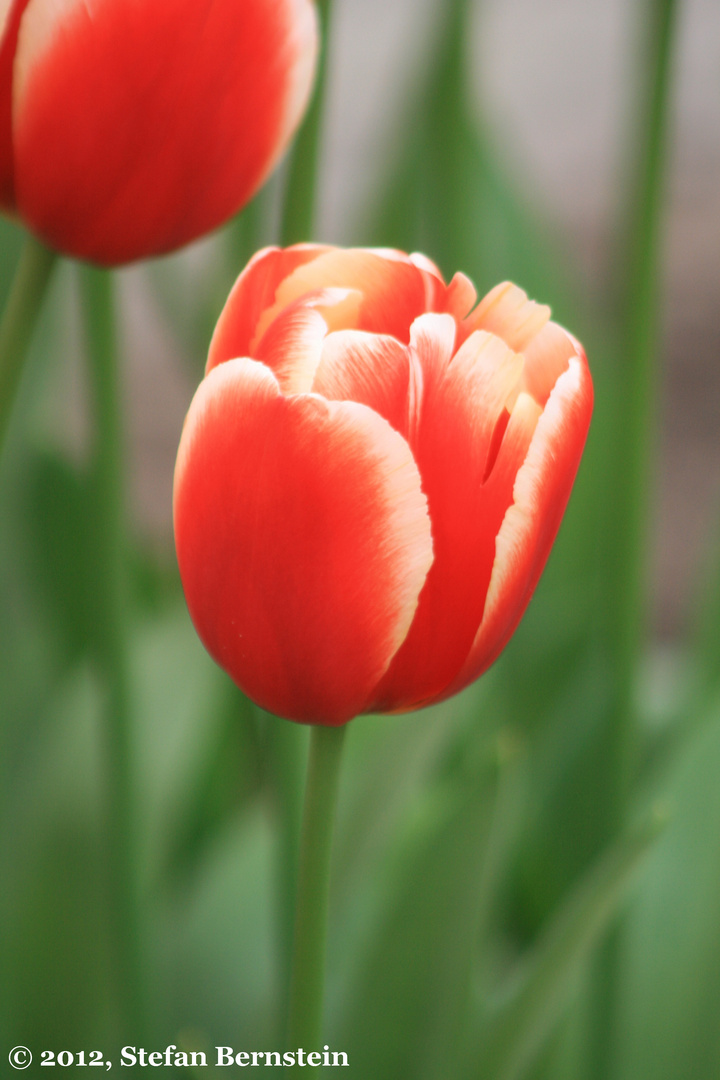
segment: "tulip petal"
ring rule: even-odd
[[[477,292],[471,280],[464,274],[458,271],[454,275],[447,289],[446,304],[446,310],[450,313],[460,322],[466,318],[474,306],[477,300]]]
[[[451,317],[434,315],[421,318],[414,328],[412,349],[422,368],[423,386],[417,426],[409,441],[419,467],[431,517],[435,555],[411,630],[374,695],[373,708],[383,711],[421,706],[434,698],[454,679],[470,649],[481,620],[495,554],[495,538],[513,494],[510,484],[504,505],[491,484],[483,488],[491,451],[501,460],[493,441],[498,423],[521,378],[523,360],[492,334],[475,331],[450,362],[446,361],[453,344],[446,330],[454,324]]]
[[[311,389],[327,399],[337,401],[347,400],[361,403],[371,408],[386,420],[392,427],[407,439],[408,433],[408,408],[410,367],[408,349],[392,336],[371,334],[361,331],[345,330],[329,334],[324,342],[321,360]]]
[[[313,295],[304,297],[287,307],[270,325],[252,354],[272,370],[285,394],[306,392],[311,389],[315,372],[319,364],[324,340],[332,326],[352,316],[359,308],[359,294],[353,290],[341,289],[324,289]]]
[[[363,299],[357,320],[346,328],[391,335],[407,345],[412,322],[426,310],[426,293],[434,291],[428,284],[429,272],[414,265],[409,257],[397,252],[387,252],[364,249],[331,249],[312,261],[300,266],[285,278],[277,289],[275,304],[264,312],[258,327],[258,338],[282,309],[305,294],[329,287],[350,288],[362,293]]]
[[[491,332],[502,338],[508,346],[516,352],[524,352],[531,341],[549,321],[551,312],[549,307],[529,300],[525,292],[509,281],[497,286],[481,300],[476,309],[465,319],[463,327],[463,337],[479,329]]]
[[[316,13],[311,0],[231,0],[158,0],[152,3],[120,3],[109,0],[30,0],[21,23],[14,69],[13,122],[16,203],[23,219],[53,247],[105,264],[116,264],[170,250],[215,228],[245,203],[266,177],[308,97],[317,43]]]
[[[20,20],[29,0],[0,0],[0,207],[7,212],[12,212],[15,206],[14,185],[14,163],[12,129],[12,97],[13,71]]]
[[[220,365],[204,379],[190,408],[179,451],[175,477],[174,512],[178,558],[190,614],[207,649],[252,698],[274,713],[299,721],[340,725],[359,713],[408,631],[433,556],[430,526],[418,471],[406,441],[370,408],[351,402],[328,402],[313,393],[284,397],[271,371],[257,361],[238,359]]]
[[[424,309],[428,312],[443,310],[444,301],[447,294],[447,287],[440,271],[434,262],[421,252],[414,252],[409,255],[410,262],[420,270],[423,276],[425,289],[425,300]]]
[[[0,44],[4,44],[3,39],[11,10],[13,7],[13,0],[0,0]]]
[[[495,558],[482,621],[467,659],[456,678],[436,700],[441,700],[461,690],[486,670],[501,653],[515,629],[534,591],[560,525],[583,450],[592,410],[593,396],[591,379],[582,348],[578,351],[559,378],[537,423],[525,462],[517,473],[512,504],[506,514],[497,537]]]
[[[524,355],[526,360],[523,382],[524,386],[543,407],[559,377],[566,368],[571,357],[577,354],[579,346],[562,327],[553,322],[548,322],[538,334],[525,346]]]
[[[256,338],[259,321],[264,311],[273,306],[278,288],[282,281],[299,266],[313,260],[326,251],[331,250],[326,246],[311,244],[300,244],[284,249],[269,246],[255,254],[235,282],[218,321],[211,341],[205,374],[218,364],[233,358],[252,356],[251,345]]]

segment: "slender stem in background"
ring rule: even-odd
[[[237,266],[239,272],[259,248],[263,246],[263,228],[266,215],[266,206],[269,188],[267,183],[233,221],[228,232],[230,243],[230,252],[233,264],[233,271]]]
[[[457,266],[475,267],[478,257],[473,249],[475,237],[467,222],[468,202],[463,196],[462,186],[469,174],[467,163],[468,149],[477,138],[475,125],[468,116],[469,84],[468,41],[469,35],[468,0],[445,0],[433,55],[434,73],[428,84],[421,111],[422,123],[421,159],[417,167],[425,188],[424,194],[427,206],[421,222],[425,250],[430,252],[449,279]],[[472,193],[475,202],[480,195],[480,177],[474,177],[478,189]]]
[[[617,821],[622,820],[635,757],[632,712],[633,682],[643,637],[645,613],[645,575],[650,495],[658,397],[659,288],[662,205],[667,148],[672,46],[677,0],[648,0],[644,71],[638,133],[635,143],[637,155],[627,221],[627,233],[620,253],[624,263],[618,276],[622,284],[622,368],[617,377],[615,445],[614,496],[610,582],[613,591],[609,601],[614,666],[619,678],[616,740],[620,782],[617,794]]]
[[[105,722],[109,881],[123,1029],[127,1037],[140,1040],[146,1025],[141,959],[140,910],[136,840],[134,773],[132,761],[126,615],[127,588],[124,513],[123,450],[121,395],[115,329],[112,273],[85,266],[81,272],[95,427],[95,517],[96,587],[95,608],[97,615],[96,655],[103,682],[106,706]]]
[[[0,325],[0,454],[3,446],[13,405],[20,381],[23,366],[57,255],[32,236],[28,235],[25,241],[9,297]]]
[[[316,0],[320,23],[320,54],[313,95],[303,123],[294,144],[288,169],[287,183],[281,228],[281,244],[285,246],[313,239],[313,234],[320,141],[324,109],[328,47],[328,36],[331,12],[331,0]]]
[[[616,378],[615,459],[613,473],[613,512],[607,526],[610,543],[606,604],[610,655],[615,685],[608,726],[606,806],[597,810],[602,815],[608,840],[620,830],[626,817],[637,753],[636,717],[633,702],[634,681],[643,641],[645,617],[645,578],[650,494],[658,394],[659,289],[662,205],[667,148],[673,38],[678,0],[648,0],[638,130],[634,144],[636,155],[619,279],[622,296],[622,368]],[[593,1043],[590,1055],[592,1077],[605,1080],[612,1072],[622,945],[622,928],[616,927],[607,941],[596,966]]]
[[[347,726],[329,727],[319,725],[312,728],[301,839],[288,1032],[288,1048],[295,1052],[300,1046],[305,1052],[321,1050],[326,937],[331,849],[335,818],[341,761]]]

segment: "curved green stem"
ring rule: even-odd
[[[6,307],[0,325],[0,453],[3,446],[24,363],[57,255],[32,236],[27,235]]]
[[[333,727],[313,726],[311,737],[300,850],[295,931],[288,1031],[288,1045],[291,1050],[316,1051],[320,1049],[324,987],[326,937],[331,848],[335,817],[341,760],[347,725]]]
[[[281,245],[285,246],[309,240],[313,237],[313,230],[316,196],[316,186],[324,105],[327,69],[328,37],[331,9],[331,0],[318,0],[317,7],[320,20],[321,48],[313,96],[302,126],[295,141],[288,170],[287,183],[281,228]]]
[[[127,646],[123,458],[121,394],[116,347],[112,276],[109,272],[85,266],[81,272],[95,421],[95,459],[96,647],[97,663],[103,679],[106,705],[106,759],[109,875],[122,1024],[127,1035],[140,1040],[146,1022],[141,957],[140,906],[138,882],[135,811],[136,804],[130,724],[131,716]]]
[[[607,528],[610,544],[605,601],[609,650],[614,680],[603,760],[596,764],[607,776],[604,805],[596,807],[606,841],[617,835],[626,817],[638,749],[638,738],[633,700],[634,682],[643,642],[645,614],[645,567],[652,451],[655,435],[659,367],[657,359],[662,202],[667,152],[673,38],[678,0],[648,0],[644,74],[637,139],[633,142],[636,163],[619,278],[622,295],[622,369],[616,376],[615,450],[612,513]],[[615,927],[606,941],[595,968],[593,1024],[590,1052],[593,1080],[604,1080],[612,1074],[622,950],[622,927]]]
[[[677,0],[649,0],[645,50],[645,83],[640,108],[634,180],[629,201],[627,231],[621,254],[622,322],[622,370],[617,377],[614,488],[614,516],[609,528],[612,546],[609,573],[612,590],[608,599],[614,668],[618,676],[615,741],[618,761],[617,809],[615,826],[622,816],[630,782],[635,751],[630,715],[634,675],[643,637],[645,605],[645,565],[652,453],[654,444],[660,366],[657,355],[662,204],[667,153],[671,63]]]

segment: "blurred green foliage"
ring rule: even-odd
[[[454,3],[373,214],[357,230],[356,241],[425,250],[449,274],[462,267],[483,291],[508,276],[551,305],[587,345],[597,389],[596,413],[585,459],[555,550],[523,624],[494,670],[457,699],[415,716],[358,719],[352,726],[342,783],[332,896],[327,1005],[327,1043],[350,1054],[349,1076],[358,1080],[581,1080],[594,1074],[595,947],[624,904],[607,1080],[705,1080],[720,1075],[720,846],[720,664],[720,584],[706,595],[692,638],[675,646],[687,678],[679,682],[659,724],[653,726],[640,664],[633,675],[637,752],[625,823],[613,829],[614,760],[606,749],[616,686],[604,606],[613,589],[602,541],[614,490],[607,465],[615,434],[612,405],[619,381],[617,326],[608,297],[581,298],[554,244],[472,111],[463,59],[466,6]],[[122,1025],[108,912],[101,682],[92,661],[97,623],[91,462],[65,448],[52,424],[53,370],[74,349],[65,314],[77,287],[69,269],[56,280],[35,341],[0,471],[0,927],[0,1028],[3,1048],[102,1049],[108,1057],[137,1038]],[[141,875],[153,1047],[264,1049],[280,1047],[286,966],[287,890],[279,864],[287,857],[288,802],[281,793],[283,724],[249,704],[207,658],[189,623],[172,561],[134,539],[129,553],[132,731],[141,827]],[[181,261],[165,260],[150,270],[157,300],[192,358],[201,357],[232,278],[253,249],[273,238],[272,191],[217,237],[200,287],[185,288]],[[6,297],[21,242],[18,229],[0,220],[0,301]],[[658,803],[670,821],[655,840]]]

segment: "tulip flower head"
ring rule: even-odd
[[[269,249],[255,255],[236,283],[213,335],[206,372],[186,418],[175,471],[174,518],[178,561],[190,614],[206,649],[252,699],[278,715],[304,722],[338,725],[361,713],[405,711],[438,702],[469,685],[495,660],[509,639],[531,597],[558,529],[584,446],[592,408],[592,384],[583,350],[578,342],[512,283],[498,286],[477,306],[474,286],[460,273],[448,285],[426,257],[385,250],[346,250],[301,244],[285,250]]]
[[[317,49],[316,13],[311,0],[0,0],[0,208],[18,217],[48,245],[62,252],[110,266],[175,249],[220,225],[245,204],[268,175],[296,128],[309,97]]]

